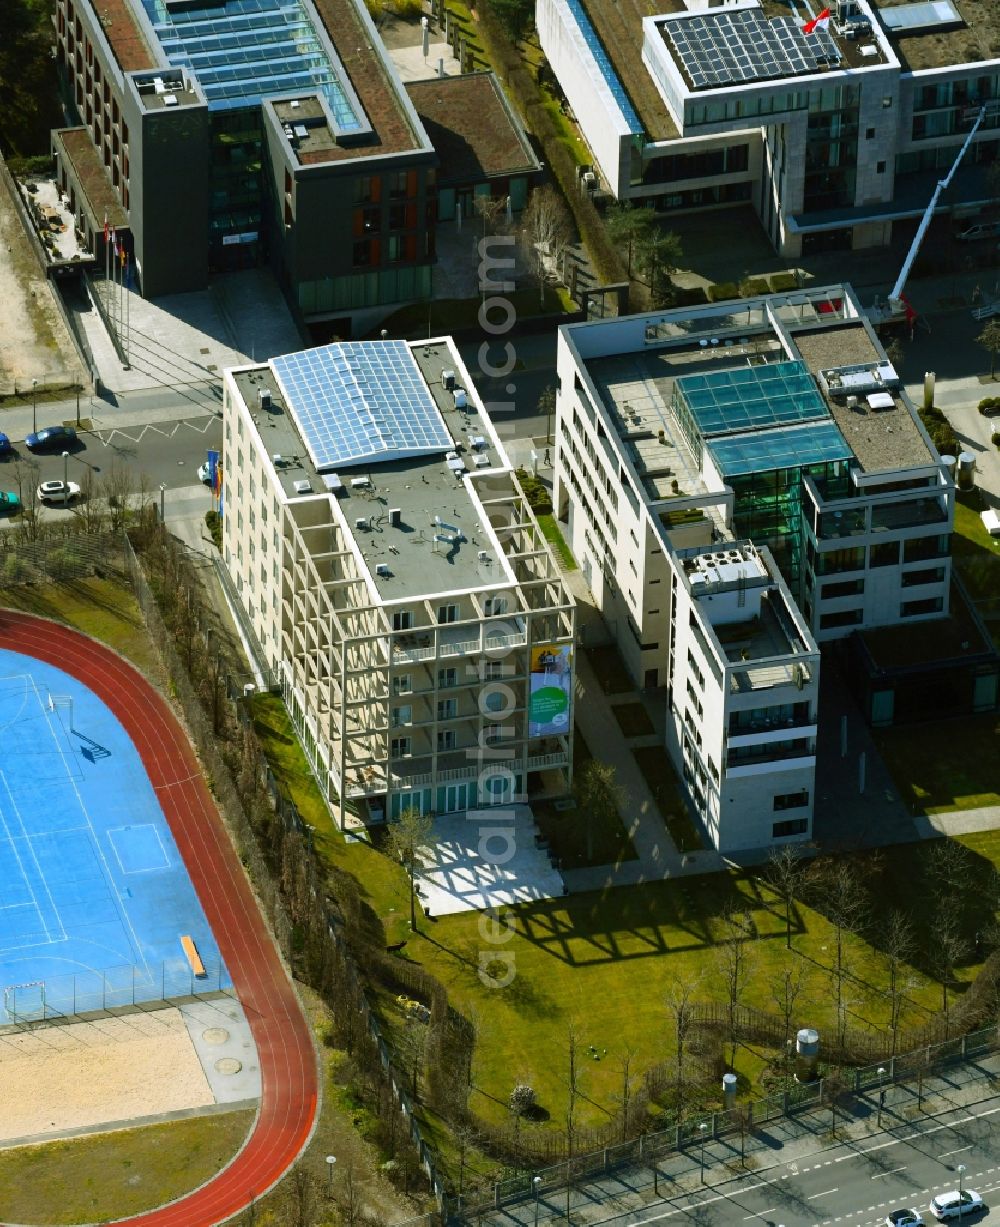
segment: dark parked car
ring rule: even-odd
[[[7,435],[3,433],[0,433],[0,457],[9,454],[13,450],[9,439]]]
[[[63,426],[51,426],[26,436],[25,442],[27,447],[32,450],[64,450],[76,442],[77,436],[74,428]]]

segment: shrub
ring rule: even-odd
[[[707,294],[710,302],[717,302],[725,300],[738,298],[740,296],[738,286],[732,282],[724,282],[711,285],[708,289]]]
[[[221,550],[222,546],[222,523],[221,518],[216,510],[210,508],[205,515],[205,522],[213,542],[217,549]]]
[[[981,400],[978,405],[978,410],[981,415],[990,417],[1000,413],[1000,397],[988,397]]]
[[[82,564],[82,560],[78,552],[72,547],[67,545],[53,550],[48,553],[46,560],[47,569],[52,578],[59,580],[69,578],[80,571]]]
[[[771,291],[775,293],[786,292],[798,288],[798,281],[794,274],[786,273],[773,274],[769,279]]]
[[[28,571],[28,567],[17,553],[11,552],[5,556],[1,572],[4,583],[16,583],[24,579]]]
[[[35,155],[37,156],[13,157],[7,159],[7,165],[12,174],[17,177],[36,175],[48,175],[54,172],[54,158],[49,155]]]
[[[511,1113],[518,1117],[522,1117],[532,1112],[536,1105],[536,1096],[532,1086],[525,1084],[518,1084],[512,1090],[509,1099],[509,1106]]]
[[[541,480],[522,468],[516,471],[516,475],[531,509],[536,515],[552,513],[551,495],[548,489]]]
[[[740,292],[743,297],[748,298],[765,295],[769,293],[769,286],[767,278],[747,278],[740,285]]]

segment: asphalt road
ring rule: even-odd
[[[906,1206],[919,1208],[928,1224],[935,1222],[926,1207],[934,1194],[959,1187],[958,1164],[964,1164],[963,1185],[982,1194],[988,1209],[963,1221],[973,1224],[1000,1218],[1000,1196],[997,1211],[990,1213],[989,1202],[1000,1190],[1000,1096],[968,1108],[958,1108],[927,1121],[899,1122],[890,1130],[862,1140],[835,1145],[793,1162],[731,1180],[708,1162],[705,1187],[699,1187],[697,1171],[680,1193],[645,1209],[599,1219],[604,1224],[695,1223],[702,1227],[732,1227],[737,1224],[761,1227],[821,1227],[832,1222],[847,1227],[875,1227],[891,1211]]]

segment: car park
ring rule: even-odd
[[[924,1227],[925,1220],[916,1208],[902,1208],[891,1212],[884,1219],[885,1227]]]
[[[931,1200],[929,1208],[936,1221],[960,1221],[970,1219],[984,1209],[983,1199],[978,1192],[970,1189],[948,1191],[937,1195]]]
[[[65,482],[60,479],[43,481],[37,488],[37,496],[40,501],[66,504],[80,494],[80,486],[76,483],[71,481]]]
[[[21,510],[21,501],[18,495],[13,492],[0,492],[0,513],[11,514],[15,514]]]
[[[32,451],[57,450],[63,450],[76,443],[77,439],[76,431],[71,427],[61,426],[51,426],[30,434],[25,439],[26,446]]]

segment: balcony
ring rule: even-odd
[[[491,633],[482,638],[451,639],[441,632],[436,647],[433,631],[402,635],[393,641],[393,665],[417,663],[429,660],[477,654],[525,645],[527,640],[525,632],[509,635]],[[462,627],[462,632],[467,636],[470,628]]]
[[[774,661],[735,670],[730,675],[730,690],[734,693],[744,693],[786,686],[793,686],[800,690],[813,682],[813,669],[804,662],[789,662]]]

